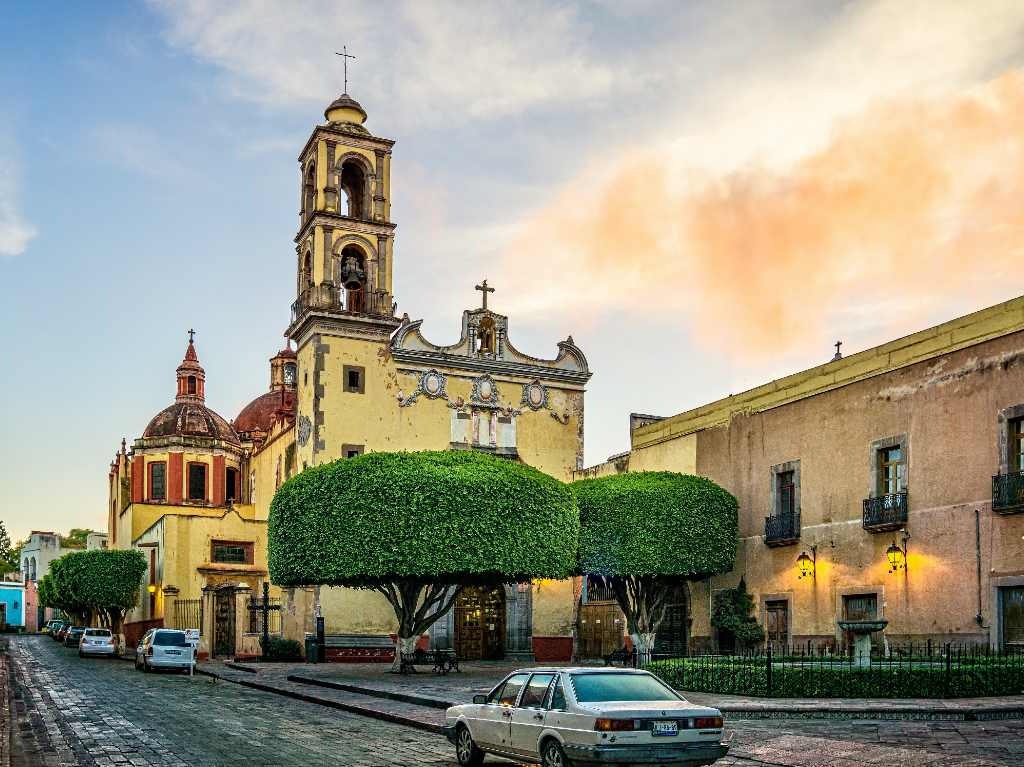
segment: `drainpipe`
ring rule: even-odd
[[[979,627],[984,628],[984,622],[982,612],[982,567],[981,550],[980,527],[980,510],[975,508],[976,571],[977,583],[977,612],[975,620]]]

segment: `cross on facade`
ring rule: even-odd
[[[194,341],[194,337],[195,333],[194,329],[189,328],[191,329],[188,332],[188,333],[190,337],[190,343],[191,345]]]
[[[836,351],[832,361],[836,361],[842,359],[842,355],[840,351],[840,348],[842,344],[842,341],[838,341],[835,343]]]
[[[269,581],[263,581],[263,595],[261,601],[251,600],[249,608],[251,612],[257,612],[261,613],[262,621],[262,654],[266,653],[269,642],[269,616],[271,612],[282,610],[280,604],[272,604],[269,595]]]
[[[343,57],[344,73],[344,93],[347,93],[347,61],[349,58],[353,59],[357,58],[353,55],[347,54],[347,46],[343,46],[343,52],[335,52],[336,54]]]
[[[483,304],[482,308],[486,310],[487,308],[487,297],[488,293],[492,293],[496,290],[492,287],[488,287],[488,282],[485,278],[481,285],[476,285],[475,289],[482,292],[483,298]]]

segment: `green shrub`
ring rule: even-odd
[[[842,661],[798,664],[772,663],[771,690],[768,686],[767,662],[764,657],[707,657],[656,661],[645,667],[679,690],[763,697],[800,698],[930,698],[1017,695],[1024,692],[1024,663],[1019,659],[990,659],[987,663],[953,664],[947,677],[944,661],[936,658],[932,663],[880,663],[865,669]]]
[[[742,577],[737,587],[732,589],[727,589],[715,594],[710,624],[721,632],[727,632],[733,636],[740,647],[749,647],[763,641],[766,634],[753,615],[755,608],[754,602],[746,587],[745,580]]]
[[[304,659],[303,649],[298,641],[273,637],[262,647],[262,660],[276,662],[287,662],[300,661]]]

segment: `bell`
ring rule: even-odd
[[[361,267],[357,259],[352,256],[346,259],[341,271],[342,283],[345,289],[350,290],[358,290],[362,288],[365,280],[365,273]]]

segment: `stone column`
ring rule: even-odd
[[[204,660],[212,658],[215,636],[216,590],[209,586],[203,588],[201,599],[202,599],[201,612],[202,616],[200,630],[200,639],[197,650],[198,660]]]
[[[261,653],[259,634],[249,634],[249,604],[252,598],[252,588],[247,584],[241,583],[236,587],[235,594],[235,658],[249,658],[258,657]]]

